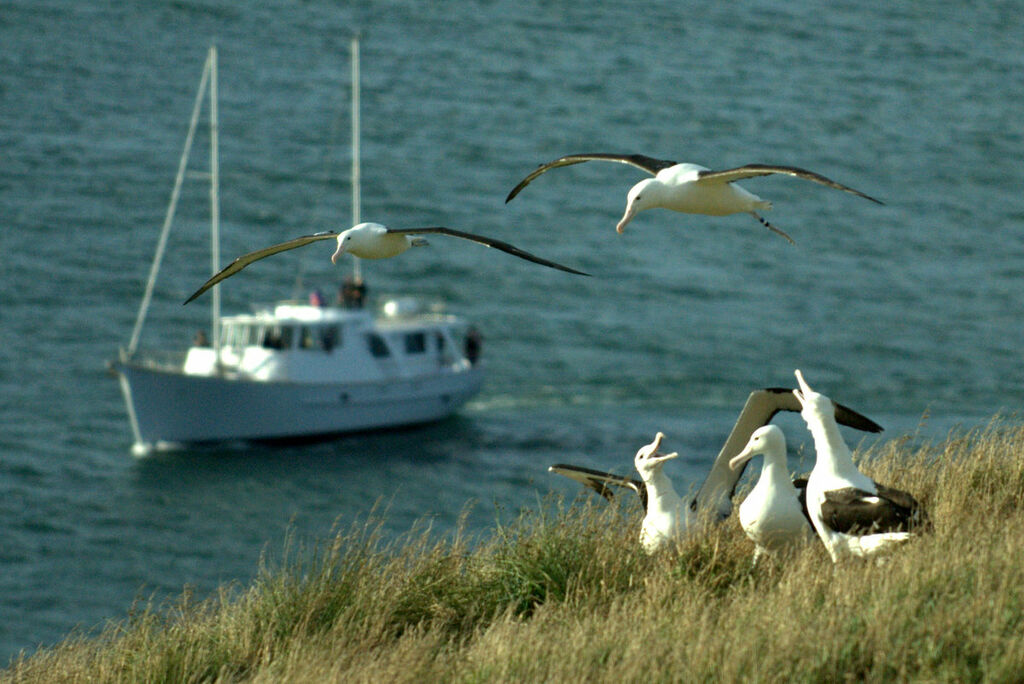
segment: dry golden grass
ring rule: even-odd
[[[995,421],[985,428],[950,436],[944,444],[916,446],[899,439],[858,455],[862,468],[879,480],[915,493],[930,511],[936,530],[877,562],[852,561],[834,569],[819,544],[753,570],[752,549],[733,519],[707,536],[681,544],[677,551],[646,558],[636,542],[639,514],[636,508],[590,505],[532,513],[475,544],[461,537],[439,541],[417,532],[396,543],[384,544],[371,524],[337,537],[318,551],[294,550],[291,560],[263,571],[251,587],[194,605],[186,595],[171,609],[146,608],[109,627],[98,637],[77,637],[12,663],[2,675],[7,682],[118,681],[131,682],[244,681],[264,682],[477,681],[1021,681],[1024,671],[1024,427]]]

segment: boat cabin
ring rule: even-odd
[[[263,381],[334,382],[340,380],[353,382],[436,374],[446,369],[455,370],[471,365],[463,354],[465,327],[457,317],[425,311],[408,303],[388,302],[377,319],[365,310],[295,304],[278,304],[274,309],[222,318],[219,355],[211,346],[195,345],[189,348],[183,371],[191,375],[230,375]]]

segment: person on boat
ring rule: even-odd
[[[200,329],[196,333],[193,339],[193,346],[198,347],[207,347],[211,345],[209,341],[207,335],[204,330]]]
[[[323,295],[318,288],[311,291],[309,298],[311,306],[318,307],[322,307],[324,303]]]
[[[367,288],[364,281],[360,278],[355,278],[349,275],[345,277],[339,292],[339,303],[346,308],[362,308],[365,301]]]
[[[471,365],[475,365],[480,355],[482,344],[482,336],[475,326],[470,326],[466,333],[465,344],[465,356]]]

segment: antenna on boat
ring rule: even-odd
[[[355,226],[361,222],[360,151],[360,67],[359,63],[360,47],[360,37],[357,32],[353,37],[351,43],[351,65],[352,97],[351,111],[352,137],[352,169],[351,180],[352,202],[352,225]],[[354,276],[357,282],[362,281],[361,264],[359,257],[354,257]]]
[[[202,107],[202,100],[216,62],[216,47],[211,45],[203,70],[193,107],[185,143],[180,159],[175,181],[142,300],[125,355],[130,358],[137,349],[142,329],[151,301],[158,274],[175,214],[188,163],[189,156]],[[212,130],[216,131],[216,124],[211,122]],[[217,264],[215,260],[214,273],[217,269]]]
[[[210,192],[211,214],[211,273],[216,274],[220,268],[219,227],[219,191],[218,122],[217,57],[216,46],[211,46],[209,54],[210,72],[210,175],[211,179]],[[221,305],[220,288],[213,288],[212,297],[212,345],[219,363],[220,353],[220,303]]]

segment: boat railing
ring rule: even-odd
[[[187,351],[167,350],[150,350],[136,351],[130,355],[122,348],[120,356],[122,363],[129,363],[136,366],[151,369],[176,372],[180,372],[184,365],[187,355]]]

